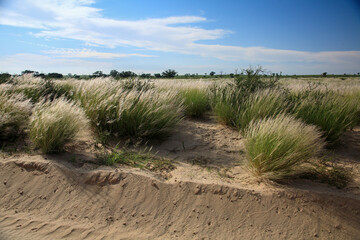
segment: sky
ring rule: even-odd
[[[0,71],[15,74],[27,69],[45,73],[52,72],[80,74],[90,74],[98,70],[108,73],[113,69],[120,71],[133,71],[137,73],[160,73],[167,69],[174,69],[180,74],[204,74],[212,71],[230,73],[253,66],[260,65],[270,72],[281,72],[285,74],[320,74],[324,72],[331,74],[356,73],[360,72],[360,0],[162,0],[0,0]]]

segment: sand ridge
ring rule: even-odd
[[[75,169],[70,165],[47,161],[41,156],[33,156],[26,159],[9,159],[1,161],[0,191],[2,195],[0,202],[0,236],[4,239],[44,239],[218,239],[237,239],[241,238],[252,239],[309,239],[319,237],[323,239],[355,239],[360,233],[360,203],[358,198],[298,190],[275,190],[263,193],[257,191],[214,184],[204,184],[188,181],[169,182],[147,173],[123,169],[103,169],[97,170]]]

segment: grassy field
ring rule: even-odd
[[[39,149],[43,153],[54,153],[64,151],[64,146],[75,141],[83,129],[91,129],[92,134],[105,146],[109,138],[123,139],[133,142],[163,139],[169,136],[185,118],[199,121],[209,115],[215,116],[218,122],[238,131],[242,134],[246,142],[246,162],[242,163],[250,173],[260,178],[277,179],[288,177],[303,166],[309,163],[316,164],[325,148],[332,148],[341,143],[341,135],[360,124],[360,78],[355,76],[346,78],[340,77],[284,77],[278,78],[261,76],[251,68],[246,74],[234,78],[176,79],[143,80],[135,79],[116,80],[110,77],[85,80],[71,79],[59,80],[43,79],[27,75],[12,77],[0,84],[0,137],[2,146],[23,138],[31,140],[33,150]],[[158,158],[113,150],[101,162],[108,164],[121,163],[133,166],[147,166],[153,159],[158,165]],[[139,160],[134,164],[123,159],[135,157]]]

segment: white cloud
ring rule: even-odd
[[[88,46],[100,46],[114,48],[119,46],[126,47],[136,47],[142,49],[196,55],[230,61],[246,61],[250,63],[256,63],[260,62],[272,64],[279,63],[309,63],[326,64],[330,67],[337,64],[356,69],[360,64],[360,51],[337,51],[311,52],[254,47],[229,46],[210,44],[199,44],[200,40],[215,40],[221,38],[232,32],[224,29],[206,29],[192,26],[197,23],[207,21],[205,17],[191,16],[181,16],[162,18],[155,18],[129,21],[106,18],[102,14],[102,10],[91,6],[95,2],[91,0],[13,0],[7,7],[1,9],[0,24],[33,28],[39,30],[34,36],[50,38],[65,38],[83,41]],[[146,57],[147,55],[134,54],[102,53],[93,51],[63,50],[55,50],[49,53],[70,58],[112,58],[134,56]]]
[[[0,58],[0,66],[6,66],[7,72],[12,73],[19,73],[26,69],[34,70],[47,73],[50,72],[57,72],[66,74],[69,73],[88,74],[92,73],[97,70],[109,71],[114,68],[113,63],[107,62],[94,61],[90,61],[79,59],[55,58],[47,56],[36,54],[25,54],[17,54]]]
[[[44,51],[44,53],[47,53],[56,57],[67,58],[92,58],[109,59],[116,58],[135,57],[157,57],[152,55],[138,54],[135,53],[131,54],[109,53],[110,52],[100,52],[88,49],[54,49],[56,50],[52,50]]]

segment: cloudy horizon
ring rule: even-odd
[[[360,24],[359,9],[354,1],[319,1],[311,6],[309,1],[294,1],[292,5],[284,1],[273,1],[273,8],[280,8],[278,12],[264,16],[263,10],[251,13],[251,10],[259,6],[267,5],[266,1],[228,1],[230,7],[219,6],[213,1],[199,1],[196,6],[191,6],[189,1],[183,1],[184,6],[174,7],[161,1],[151,4],[145,1],[124,1],[120,4],[114,1],[76,0],[57,1],[53,0],[0,1],[0,25],[2,40],[0,60],[0,72],[19,73],[26,69],[42,72],[53,72],[81,74],[88,74],[99,70],[106,72],[115,69],[120,71],[129,70],[139,73],[155,73],[170,68],[177,70],[180,74],[191,73],[203,74],[212,71],[230,73],[250,65],[261,65],[269,71],[287,74],[319,74],[323,72],[338,74],[347,73],[351,74],[360,72]],[[244,13],[234,14],[231,9],[244,9]],[[332,11],[339,11],[337,16],[331,15]],[[283,13],[281,8],[288,9],[289,13]],[[294,7],[299,13],[291,13]],[[226,15],[217,12],[226,11]]]

